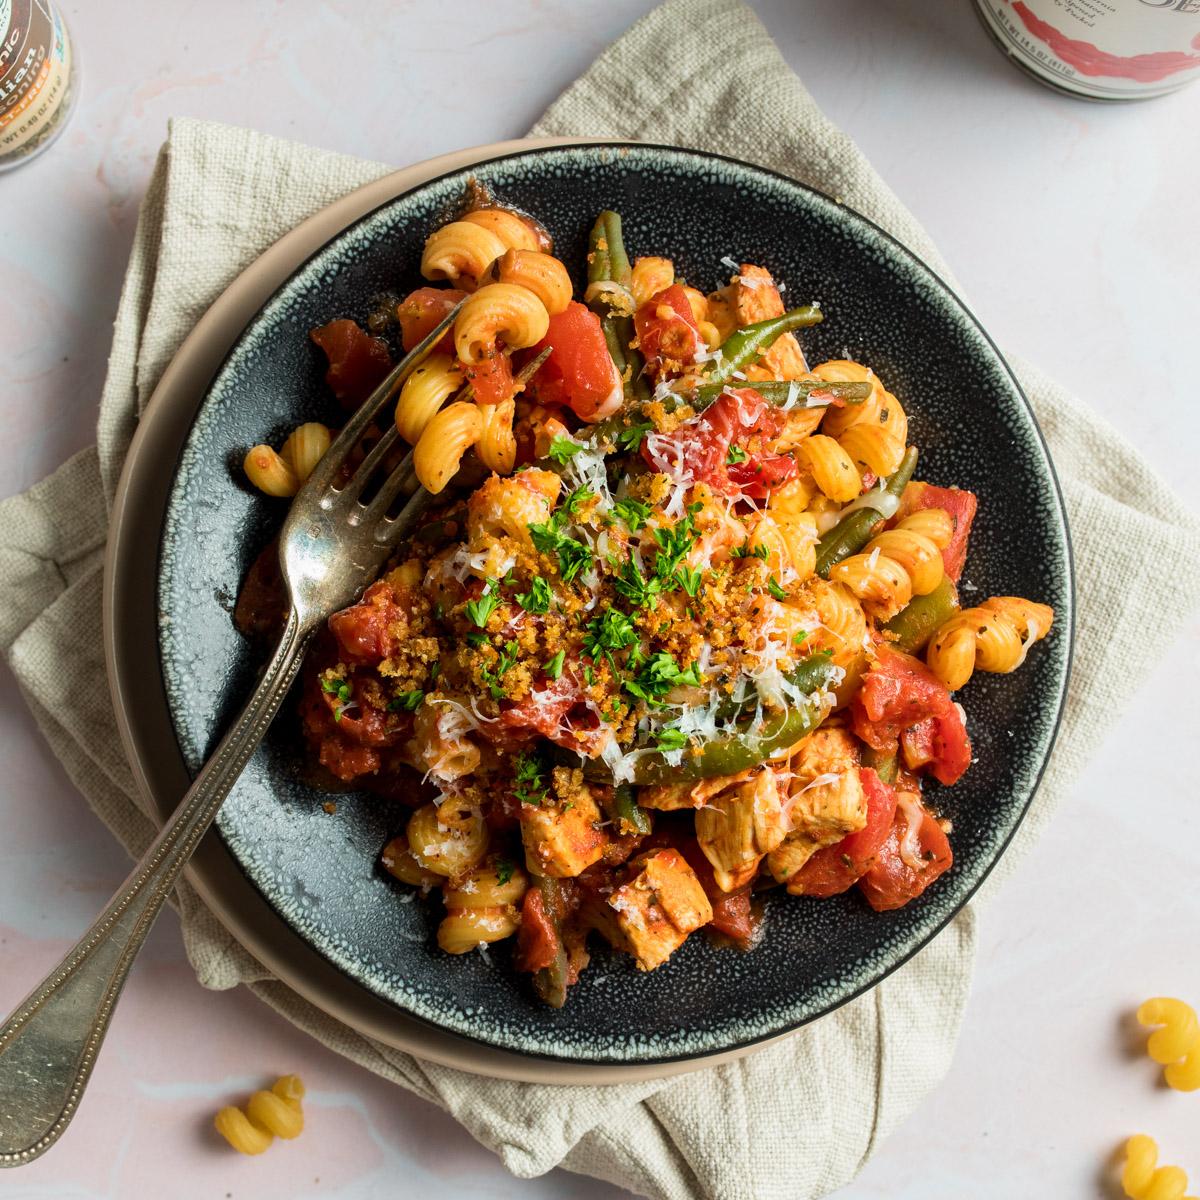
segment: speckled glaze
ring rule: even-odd
[[[967,711],[977,761],[952,790],[928,784],[933,801],[954,823],[955,867],[918,901],[895,913],[875,914],[854,894],[822,901],[767,895],[767,937],[749,954],[718,950],[695,936],[662,968],[648,975],[601,947],[562,1011],[542,1007],[511,968],[509,945],[462,957],[445,956],[433,942],[441,906],[418,901],[377,868],[379,849],[401,826],[406,809],[368,794],[340,795],[334,815],[300,776],[300,738],[285,714],[255,755],[219,817],[220,834],[251,880],[298,933],[351,977],[410,1014],[448,1030],[515,1052],[581,1062],[649,1062],[716,1053],[778,1034],[821,1015],[881,980],[931,938],[967,900],[1007,845],[1036,788],[1057,728],[1069,666],[1073,617],[1069,537],[1054,471],[1027,403],[989,338],[939,279],[886,234],[842,206],[777,175],[729,160],[662,147],[587,147],[533,150],[435,180],[366,217],[309,260],[276,295],[235,346],[200,409],[179,465],[166,520],[160,563],[160,646],[164,678],[181,752],[194,773],[254,681],[258,658],[231,625],[231,606],[247,566],[283,521],[282,504],[249,491],[239,466],[249,444],[280,441],[299,421],[337,418],[308,329],[339,316],[365,317],[376,297],[418,286],[420,250],[426,233],[454,214],[470,174],[547,224],[567,265],[582,265],[587,228],[605,206],[622,212],[629,251],[670,255],[688,281],[707,290],[724,282],[723,256],[763,264],[786,283],[789,302],[820,301],[827,320],[802,338],[811,361],[847,356],[872,364],[906,406],[922,479],[971,488],[981,501],[963,586],[964,604],[991,594],[1021,594],[1055,606],[1055,629],[1014,676],[977,675],[959,696]]]

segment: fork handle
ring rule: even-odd
[[[0,1028],[0,1166],[19,1166],[36,1158],[54,1144],[74,1116],[132,962],[180,874],[276,714],[300,666],[312,629],[303,627],[293,607],[283,635],[262,680],[181,801],[178,808],[91,928]]]

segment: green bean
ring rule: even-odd
[[[898,769],[898,757],[896,751],[880,751],[864,744],[862,751],[862,765],[875,770],[881,781],[887,784],[892,784],[896,780]]]
[[[790,310],[781,315],[736,330],[721,346],[719,365],[705,376],[706,383],[723,383],[728,381],[734,373],[751,364],[783,334],[820,323],[824,317],[817,305],[809,305]]]
[[[769,403],[782,407],[794,396],[799,400],[805,400],[813,393],[823,394],[828,393],[850,404],[860,404],[872,395],[873,386],[870,382],[832,383],[821,380],[803,380],[799,381],[775,381],[737,382],[736,387],[757,392]],[[704,383],[691,392],[680,394],[695,409],[699,411],[709,406],[728,388],[727,384]]]
[[[649,813],[636,803],[633,788],[627,784],[621,784],[614,788],[610,800],[606,801],[605,806],[609,819],[614,822],[618,835],[628,831],[648,836],[652,831],[652,825]]]
[[[560,1008],[565,1004],[567,993],[568,958],[562,933],[562,922],[567,906],[562,883],[557,879],[539,876],[535,882],[541,894],[543,910],[554,931],[556,944],[554,959],[550,965],[535,972],[533,978],[534,989],[542,1000],[551,1007]]]
[[[933,634],[959,607],[957,588],[949,576],[945,576],[933,591],[925,595],[917,596],[883,627],[885,631],[894,635],[894,640],[889,643],[896,649],[909,654],[917,654],[923,649]]]
[[[834,565],[860,550],[870,538],[875,527],[883,518],[879,511],[869,507],[857,509],[842,519],[818,541],[815,572],[826,579]],[[912,476],[918,456],[916,447],[909,447],[895,473],[887,480],[883,493],[899,498]]]
[[[588,307],[600,318],[605,340],[614,363],[622,378],[627,400],[645,399],[650,394],[647,383],[643,376],[644,358],[631,344],[634,339],[634,327],[632,315],[613,293],[597,290],[588,302]],[[606,210],[597,219],[589,235],[588,285],[612,282],[627,290],[631,277],[631,270],[623,239],[621,219],[618,213]]]
[[[734,774],[762,763],[779,749],[791,746],[816,728],[832,708],[832,698],[826,696],[826,690],[832,683],[837,669],[829,661],[828,651],[809,658],[791,677],[805,694],[802,700],[767,717],[760,729],[751,733],[749,716],[744,717],[738,732],[706,742],[695,755],[685,752],[681,764],[672,766],[661,751],[642,755],[634,761],[632,782],[639,786],[666,784]]]

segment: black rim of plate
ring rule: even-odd
[[[186,453],[203,410],[224,375],[263,318],[315,262],[381,214],[450,180],[525,160],[585,153],[616,156],[648,153],[717,163],[773,181],[835,209],[846,221],[879,239],[889,252],[925,278],[982,340],[1022,409],[1042,454],[1061,535],[1067,573],[1063,585],[1066,600],[1065,649],[1052,723],[1048,727],[1040,763],[1029,784],[1028,795],[977,876],[939,918],[908,937],[909,945],[862,981],[807,1014],[781,1020],[767,1031],[675,1053],[645,1054],[626,1042],[629,1051],[592,1055],[531,1048],[504,1039],[482,1036],[447,1024],[406,1004],[403,998],[376,987],[338,960],[328,947],[316,944],[260,886],[223,832],[217,829],[227,852],[259,896],[294,933],[353,984],[390,1005],[406,1017],[469,1042],[532,1059],[578,1065],[667,1064],[743,1051],[800,1029],[865,994],[898,970],[941,933],[971,901],[1007,851],[1036,797],[1061,728],[1074,655],[1075,613],[1074,553],[1063,494],[1046,440],[1026,395],[1006,359],[972,311],[940,275],[886,229],[825,192],[769,168],[714,153],[647,142],[582,142],[532,148],[491,158],[435,176],[375,207],[344,227],[295,267],[245,326],[224,357],[196,407],[181,449]],[[176,463],[162,522],[156,591],[161,598],[164,587],[168,518],[180,487],[180,469]],[[160,641],[159,664],[165,698],[170,695]],[[168,700],[169,716],[178,741],[180,727]],[[181,760],[188,760],[182,744],[177,745]],[[1056,611],[1055,620],[1060,629],[1061,614]]]

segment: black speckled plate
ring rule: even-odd
[[[542,1007],[509,967],[509,948],[451,958],[434,945],[439,906],[416,902],[377,869],[378,850],[401,825],[406,810],[370,795],[340,796],[334,815],[322,810],[325,797],[300,781],[297,732],[281,720],[255,755],[219,817],[220,834],[249,879],[300,937],[358,983],[405,1012],[447,1031],[513,1052],[583,1064],[664,1062],[723,1052],[782,1033],[823,1014],[876,983],[928,941],[962,906],[1003,852],[1033,795],[1056,733],[1069,669],[1073,612],[1069,535],[1053,468],[1028,404],[985,331],[939,279],[884,232],[830,199],[764,170],[708,155],[653,146],[585,146],[530,150],[435,179],[361,219],[312,257],[285,283],[238,340],[197,413],[171,488],[159,572],[160,650],[169,705],[182,756],[194,773],[255,680],[257,658],[232,627],[229,605],[249,564],[282,522],[283,507],[245,487],[239,465],[246,446],[279,440],[299,421],[337,419],[308,330],[337,316],[365,317],[374,296],[418,286],[420,249],[427,233],[454,213],[470,174],[545,221],[566,263],[582,265],[587,230],[600,208],[620,210],[631,254],[668,254],[688,280],[707,290],[728,277],[722,257],[763,264],[786,283],[789,302],[820,301],[827,319],[803,338],[810,360],[850,356],[872,365],[907,407],[911,440],[923,450],[919,477],[973,489],[981,500],[964,584],[966,601],[998,593],[1025,595],[1055,606],[1055,629],[1013,676],[977,676],[962,693],[977,758],[961,784],[932,796],[954,823],[955,867],[921,899],[896,913],[875,914],[853,894],[822,902],[769,895],[766,938],[748,955],[718,950],[697,936],[652,975],[601,949],[561,1012]]]

